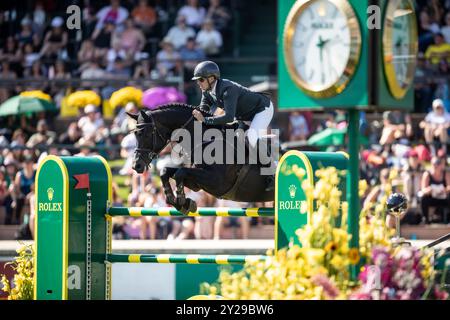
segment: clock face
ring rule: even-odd
[[[410,0],[393,0],[388,3],[386,10],[386,16],[384,24],[383,44],[384,67],[389,88],[393,96],[398,99],[403,98],[413,81],[418,45],[416,19],[413,5]]]
[[[304,0],[296,3],[291,10],[286,22],[284,42],[284,50],[289,73],[295,82],[302,90],[315,97],[328,97],[339,93],[344,89],[352,74],[359,58],[361,38],[358,24],[352,8],[346,1],[334,0]]]

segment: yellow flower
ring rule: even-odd
[[[34,90],[32,91],[25,91],[20,93],[20,96],[37,98],[45,100],[50,102],[52,101],[51,96],[39,90]]]
[[[336,245],[338,244],[333,241],[329,241],[331,242],[328,242],[324,248],[325,252],[330,253],[328,252],[332,252],[336,250],[338,246]]]
[[[115,108],[119,106],[125,106],[127,103],[132,102],[137,106],[141,106],[142,104],[142,98],[143,94],[142,90],[138,89],[134,87],[129,86],[120,89],[116,91],[111,95],[110,99],[110,103],[111,107]]]
[[[359,262],[360,258],[358,249],[356,248],[351,248],[348,253],[349,262],[353,265],[355,265]]]
[[[67,97],[67,104],[70,106],[79,108],[83,108],[87,105],[90,104],[96,105],[94,106],[99,106],[101,102],[100,96],[94,91],[90,90],[82,90],[74,92]]]

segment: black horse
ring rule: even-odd
[[[191,113],[195,109],[200,110],[204,116],[212,116],[209,112],[190,105],[173,103],[161,106],[155,110],[140,111],[139,114],[127,114],[137,121],[135,132],[137,144],[132,167],[138,173],[142,173],[147,169],[154,158],[171,142],[183,145],[185,137],[172,138],[182,129],[190,135],[189,147],[182,150],[186,160],[184,166],[174,167],[166,167],[160,171],[160,175],[166,198],[167,203],[183,213],[194,212],[198,208],[194,200],[185,197],[184,188],[185,186],[194,191],[204,190],[215,197],[242,202],[262,202],[274,200],[274,192],[266,190],[268,180],[267,175],[262,175],[260,169],[267,166],[267,161],[264,163],[259,156],[256,162],[251,160],[248,143],[238,144],[243,141],[243,135],[233,135],[233,143],[230,149],[230,139],[215,138],[208,141],[199,140],[198,128],[201,129],[201,138],[207,129],[216,128],[221,134],[227,129],[235,130],[243,127],[237,123],[225,126],[208,126],[195,120]],[[212,143],[223,148],[224,152],[220,160],[213,163],[196,163],[194,152],[202,152],[212,147]],[[245,146],[245,161],[238,162],[239,156],[237,150],[244,151],[237,146]],[[169,182],[170,177],[176,181],[176,197],[174,194]],[[227,151],[233,153],[231,163],[225,159],[230,159],[230,154],[226,155]]]

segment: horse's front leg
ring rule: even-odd
[[[194,212],[197,210],[197,206],[195,202],[191,199],[187,199],[184,191],[185,181],[189,174],[189,170],[193,170],[186,168],[181,168],[175,173],[174,178],[176,182],[176,193],[177,197],[176,200],[177,204],[176,208],[184,214],[188,214],[190,212]]]
[[[161,181],[166,198],[166,200],[167,204],[171,205],[177,208],[178,211],[178,208],[177,199],[176,199],[169,181],[169,179],[173,177],[176,172],[179,168],[166,167],[161,170],[160,175]]]

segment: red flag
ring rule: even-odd
[[[74,175],[74,177],[77,181],[77,183],[74,188],[75,189],[90,189],[89,180],[89,173],[85,174]]]

